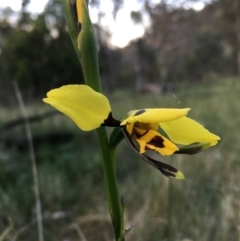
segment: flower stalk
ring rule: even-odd
[[[61,0],[64,13],[72,43],[80,61],[82,67],[84,78],[86,84],[96,91],[102,93],[102,89],[99,71],[98,56],[97,46],[93,27],[88,12],[87,2],[83,0],[78,0],[73,4],[74,1],[68,0]],[[99,127],[97,131],[103,158],[103,166],[109,209],[113,226],[115,239],[117,241],[124,241],[123,224],[123,214],[118,186],[116,176],[116,170],[114,150],[110,149],[106,129],[105,127]]]

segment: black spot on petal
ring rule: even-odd
[[[164,143],[164,139],[160,136],[155,136],[148,142],[146,143],[149,144],[159,148],[164,148],[165,147]]]
[[[140,115],[141,114],[147,111],[144,109],[140,109],[142,110],[138,110],[135,114],[134,116]]]

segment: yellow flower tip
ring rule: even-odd
[[[83,17],[84,5],[85,5],[87,9],[87,5],[85,0],[76,0],[76,7],[78,22],[80,24],[82,24]]]
[[[170,177],[172,178],[181,180],[185,179],[184,174],[180,171],[176,172],[178,173],[174,173],[175,177]]]
[[[77,125],[81,130],[87,131],[95,129],[101,126],[108,117],[111,112],[111,108],[108,99],[102,94],[95,91],[87,85],[67,85],[56,89],[50,90],[47,94],[47,98],[42,99],[44,102],[49,104],[58,110],[72,119]]]
[[[216,135],[211,133],[212,135],[211,147],[212,146],[216,146],[214,145],[218,144],[218,142],[222,139],[220,137]]]
[[[82,4],[83,4],[81,0],[77,0],[76,2],[77,14],[78,21],[81,25],[82,23]]]

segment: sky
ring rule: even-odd
[[[104,0],[99,9],[106,14],[102,20],[102,26],[110,31],[111,35],[111,39],[110,41],[113,46],[120,47],[125,47],[131,40],[139,37],[144,34],[144,27],[139,25],[134,25],[130,18],[130,13],[133,9],[134,11],[139,10],[139,5],[136,0],[126,1],[124,8],[119,10],[115,20],[113,19],[112,15],[113,5],[111,0]],[[40,13],[44,11],[44,8],[48,0],[32,0],[28,6],[28,10],[34,13]],[[9,6],[15,11],[20,11],[21,7],[22,0],[10,0],[6,1],[0,1],[0,7],[5,7]],[[93,8],[94,9],[90,9],[90,13],[93,24],[97,22],[97,10]],[[127,33],[125,32],[127,28]]]
[[[121,47],[125,47],[128,43],[130,40],[135,39],[143,35],[144,33],[144,26],[140,25],[135,25],[132,21],[130,17],[131,10],[132,11],[136,11],[140,10],[140,5],[138,1],[136,0],[125,0],[124,5],[124,7],[118,11],[115,21],[112,16],[113,8],[113,4],[111,0],[103,0],[99,9],[106,13],[105,14],[104,18],[102,19],[101,24],[104,28],[109,30],[112,34],[111,43],[116,46]],[[94,18],[95,15],[94,12],[90,12],[92,21],[97,22]]]
[[[102,26],[106,29],[108,29],[111,34],[111,38],[110,43],[114,46],[122,48],[124,47],[132,40],[142,36],[144,33],[144,26],[138,24],[136,25],[133,23],[130,17],[130,11],[137,11],[141,9],[140,3],[136,0],[125,0],[123,8],[118,11],[115,21],[112,16],[113,5],[111,0],[105,0],[101,2],[100,10],[106,14],[101,21]],[[34,13],[40,13],[44,11],[44,8],[48,0],[31,0],[29,5],[28,10]],[[20,11],[21,7],[22,0],[10,0],[6,1],[0,1],[0,7],[5,7],[9,6],[15,11]],[[93,8],[94,9],[90,9],[90,15],[93,23],[96,23],[98,21],[97,14],[97,10]],[[188,6],[200,11],[204,6],[203,1],[195,2],[193,6]],[[143,23],[147,24],[148,20],[144,19]],[[156,0],[157,3],[160,0]]]

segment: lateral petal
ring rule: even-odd
[[[169,109],[157,108],[154,108],[150,109],[144,109],[132,111],[128,113],[126,117],[121,123],[121,125],[124,125],[137,122],[153,124],[151,123],[160,123],[162,122],[174,120],[184,116],[186,116],[190,109],[191,108],[179,109]]]
[[[166,133],[173,142],[179,144],[188,145],[192,143],[199,142],[205,142],[210,143],[210,146],[213,146],[217,144],[217,143],[220,139],[220,137],[210,132],[197,122],[187,117],[181,117],[179,119],[167,122],[161,123],[160,122],[160,126]]]
[[[144,160],[157,169],[164,175],[170,178],[180,179],[184,179],[184,176],[182,172],[178,170],[174,167],[167,164],[153,159],[143,154],[144,155],[141,155]]]
[[[44,102],[49,104],[58,110],[72,119],[77,125],[81,129],[85,131],[89,131],[97,128],[101,126],[111,113],[111,108],[108,99],[102,94],[95,91],[87,85],[67,85],[56,89],[50,90],[47,94],[47,98],[42,99]]]

